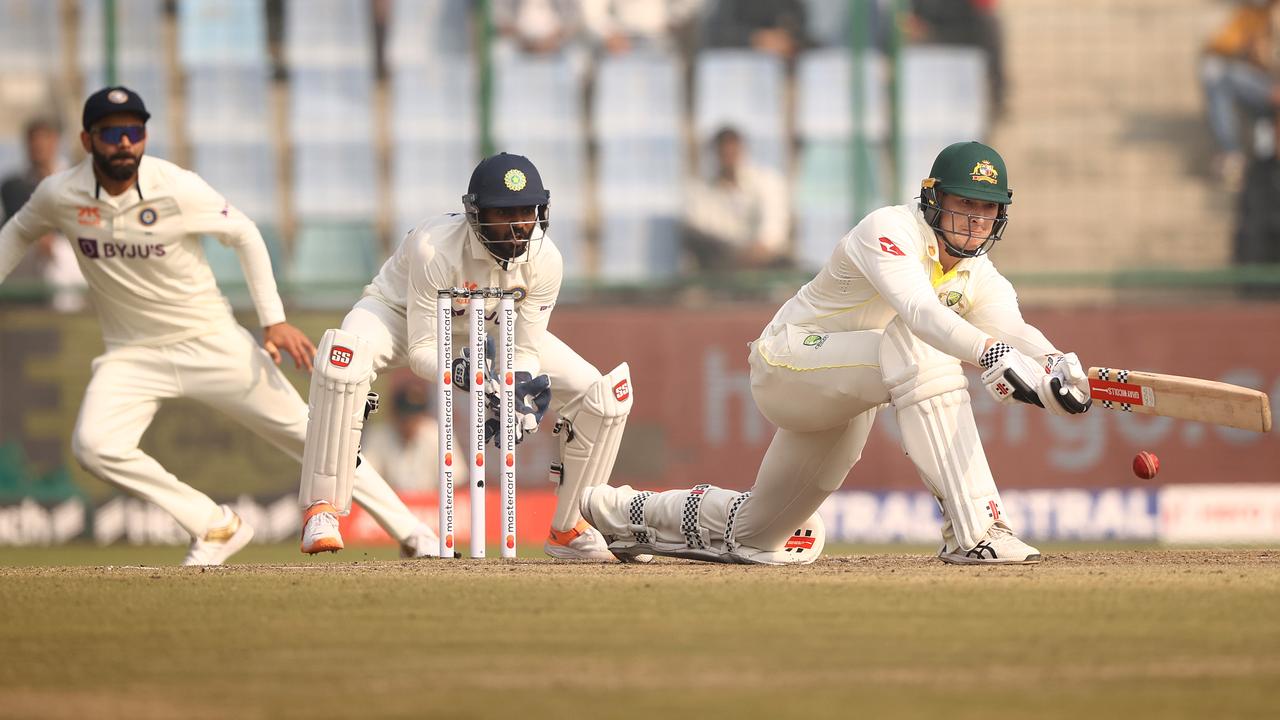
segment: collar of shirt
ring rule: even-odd
[[[119,202],[110,204],[129,205],[132,201],[124,199],[130,196],[136,197],[138,202],[151,201],[164,194],[163,185],[159,177],[159,164],[144,155],[140,158],[137,176],[132,186],[119,196]],[[84,158],[75,169],[71,186],[74,191],[96,200],[108,202],[109,195],[102,189],[94,172],[92,155]]]
[[[953,278],[959,273],[970,274],[970,266],[975,258],[962,258],[948,271],[944,271],[939,260],[941,251],[935,230],[924,220],[923,213],[917,205],[913,212],[925,242],[925,252],[931,262],[930,271],[931,284],[936,287]]]

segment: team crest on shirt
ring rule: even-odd
[[[808,347],[819,348],[824,345],[829,336],[824,334],[810,334],[804,338],[803,345]]]
[[[158,217],[157,212],[152,208],[148,207],[141,210],[138,217],[140,223],[145,226],[150,226],[156,223]]]
[[[514,192],[518,192],[524,189],[527,184],[527,179],[525,175],[521,170],[513,168],[507,171],[504,177],[504,183],[507,188]]]
[[[522,287],[514,287],[509,290],[512,294],[515,302],[522,302],[527,296],[527,289]]]
[[[997,170],[989,160],[980,160],[974,167],[971,172],[971,180],[979,182],[983,182],[995,185],[998,184],[999,174]]]
[[[946,291],[938,294],[938,296],[940,301],[947,307],[954,307],[960,303],[963,299],[963,294],[957,291]]]

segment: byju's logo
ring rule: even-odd
[[[96,259],[100,257],[98,240],[90,238],[78,238],[78,243],[81,251],[87,258]]]

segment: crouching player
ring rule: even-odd
[[[535,430],[548,407],[557,411],[562,469],[557,507],[544,548],[554,558],[605,561],[614,560],[602,537],[581,519],[578,509],[581,490],[606,482],[612,469],[631,404],[629,369],[625,362],[605,376],[546,329],[564,275],[562,257],[549,236],[549,196],[534,165],[525,157],[503,153],[484,159],[474,170],[463,203],[464,211],[427,219],[408,234],[337,329],[327,331],[321,341],[310,390],[310,422],[299,495],[304,512],[303,553],[342,549],[336,516],[348,512],[367,392],[378,371],[407,364],[419,377],[434,381],[444,369],[436,367],[437,292],[454,288],[499,288],[512,291],[516,298],[515,353],[518,439]],[[498,298],[485,300],[490,334],[496,333]],[[454,347],[467,346],[467,323],[454,324]],[[466,298],[456,298],[453,314],[461,317],[467,310]]]
[[[779,310],[750,349],[752,393],[761,412],[778,427],[750,492],[740,493],[707,485],[659,493],[601,486],[583,492],[582,512],[620,558],[649,553],[712,561],[778,564],[812,562],[821,551],[825,533],[817,509],[840,485],[859,459],[879,407],[890,402],[895,406],[903,447],[943,509],[941,560],[958,564],[1022,564],[1040,562],[1041,554],[1012,534],[977,432],[961,362],[983,367],[982,383],[1000,402],[1027,402],[1061,415],[1085,412],[1090,406],[1087,376],[1075,355],[1062,353],[1022,317],[1013,288],[985,255],[1005,230],[1011,198],[1004,160],[992,149],[974,141],[947,146],[936,158],[917,203],[874,210],[839,242],[826,266]]]

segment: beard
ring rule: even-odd
[[[116,181],[127,181],[135,176],[140,159],[126,152],[121,152],[108,156],[94,148],[92,152],[94,164],[100,172],[109,178]],[[113,162],[117,160],[128,160],[129,162],[121,163]]]

